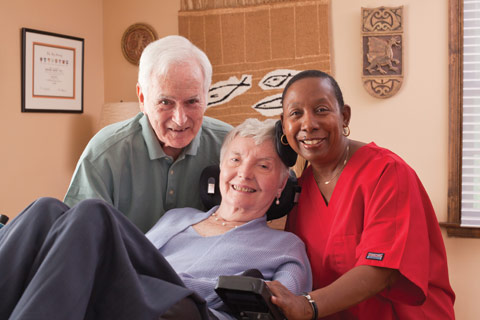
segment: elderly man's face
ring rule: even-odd
[[[206,99],[203,75],[201,69],[198,65],[190,63],[183,63],[171,66],[167,74],[152,76],[150,86],[145,96],[141,88],[137,85],[137,91],[142,111],[146,114],[165,153],[176,159],[181,152],[194,138],[200,129],[203,119],[204,112],[206,108]]]

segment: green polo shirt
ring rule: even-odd
[[[226,134],[233,128],[229,125],[213,118],[204,117],[202,126],[195,138],[182,152],[176,160],[164,153],[147,118],[142,112],[133,118],[105,127],[91,139],[80,158],[64,200],[70,207],[82,200],[92,198],[104,199],[122,212],[143,232],[147,232],[166,211],[173,208],[190,207],[203,209],[198,189],[201,171],[207,166],[219,163],[220,148]]]

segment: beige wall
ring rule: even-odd
[[[119,43],[124,30],[132,23],[144,22],[153,26],[160,36],[177,33],[177,13],[180,1],[137,0],[103,0],[103,14],[101,2],[96,0],[77,1],[43,1],[41,5],[32,0],[21,0],[7,4],[0,3],[0,31],[4,40],[0,54],[1,73],[0,82],[3,104],[0,110],[0,210],[12,215],[37,196],[44,195],[62,197],[79,154],[92,133],[92,127],[98,119],[100,105],[104,102],[131,101],[136,100],[135,89],[137,68],[123,59]],[[429,194],[440,221],[446,219],[447,205],[448,89],[448,53],[447,36],[448,0],[357,0],[332,0],[332,46],[333,70],[353,111],[351,126],[352,138],[367,142],[372,141],[391,149],[404,158],[417,172]],[[22,26],[58,32],[86,38],[85,111],[84,115],[50,114],[20,114],[20,30]],[[402,87],[395,97],[383,101],[367,95],[361,84],[360,7],[382,7],[404,5],[405,43],[405,79]],[[477,295],[480,291],[480,279],[477,275],[480,265],[480,239],[467,239],[449,238],[445,238],[452,285],[457,294],[456,308],[457,320],[475,320],[480,312]]]
[[[104,101],[103,40],[103,17],[102,2],[97,0],[46,0],[42,1],[28,0],[11,1],[1,0],[0,5],[0,33],[2,41],[0,47],[0,98],[0,212],[13,216],[34,199],[44,195],[63,198],[76,162],[82,150],[92,133],[92,123],[98,116],[100,108]],[[84,114],[50,113],[21,113],[21,27],[24,27],[85,38],[84,101]]]
[[[124,31],[131,25],[137,23],[146,23],[154,28],[159,38],[169,35],[178,34],[178,30],[177,13],[180,8],[180,1],[162,0],[142,0],[138,1],[126,0],[104,0],[104,30],[105,44],[104,48],[105,52],[105,102],[137,101],[136,90],[137,74],[138,68],[126,60],[123,56],[120,45]]]

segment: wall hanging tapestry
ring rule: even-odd
[[[329,0],[295,1],[263,0],[226,1],[186,0],[181,2],[181,10],[179,14],[179,34],[189,39],[207,54],[213,66],[213,77],[206,114],[234,125],[241,123],[244,119],[252,117],[263,119],[277,116],[282,112],[280,99],[282,90],[290,78],[300,71],[307,69],[317,69],[330,73],[331,69],[330,57]]]

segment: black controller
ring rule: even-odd
[[[264,280],[258,278],[246,276],[220,276],[217,283],[215,290],[225,304],[236,317],[241,320],[285,320],[286,318],[282,313],[278,307],[271,302],[271,293]]]

